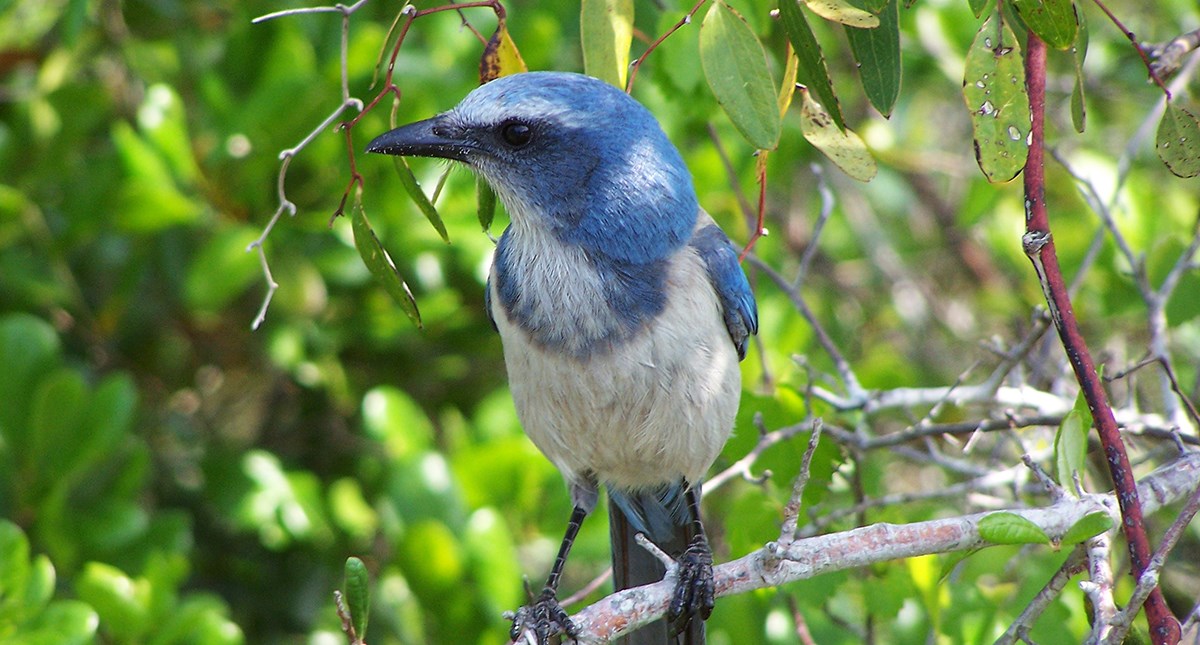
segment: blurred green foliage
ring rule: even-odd
[[[299,15],[252,25],[253,16],[298,6],[294,2],[9,0],[0,11],[0,518],[0,643],[330,643],[342,639],[332,600],[347,555],[361,556],[374,578],[370,643],[503,642],[508,628],[500,613],[522,604],[522,575],[541,580],[553,557],[570,504],[558,474],[523,437],[505,386],[500,347],[483,310],[481,295],[492,241],[478,230],[473,177],[451,170],[439,202],[451,242],[448,246],[409,201],[388,160],[356,156],[363,182],[363,209],[418,299],[425,328],[419,332],[361,263],[346,217],[329,222],[350,177],[343,136],[325,131],[291,163],[285,188],[299,212],[280,221],[264,244],[279,289],[260,331],[249,328],[266,289],[255,254],[245,252],[277,207],[278,153],[295,145],[339,103],[339,16]],[[924,2],[900,11],[904,62],[901,94],[889,121],[870,111],[841,30],[810,16],[847,119],[882,161],[878,178],[863,186],[824,166],[837,200],[802,290],[868,388],[952,384],[974,359],[989,360],[980,340],[1017,337],[1042,297],[1018,242],[1023,222],[1019,186],[987,184],[974,162],[961,86],[963,58],[979,24],[966,3]],[[710,623],[711,643],[794,642],[792,598],[818,643],[858,643],[856,626],[872,623],[881,643],[992,642],[1065,558],[1065,553],[1005,546],[974,554],[942,581],[938,558],[920,558],[722,599]],[[702,204],[740,241],[749,235],[734,183],[753,195],[754,158],[703,82],[696,29],[684,27],[646,60],[633,91],[660,119],[692,168]],[[1050,138],[1109,191],[1119,155],[1158,97],[1126,40],[1087,5],[1093,30],[1087,63],[1088,132],[1074,135],[1068,106],[1074,62],[1051,53]],[[755,445],[754,413],[773,429],[831,409],[806,409],[807,370],[833,371],[785,295],[758,276],[761,338],[744,368],[747,388],[736,432],[716,468],[727,466]],[[475,85],[480,43],[452,12],[415,24],[397,59],[401,123],[447,109]],[[1116,224],[1160,277],[1188,240],[1197,209],[1195,185],[1173,179],[1144,144],[1119,200]],[[755,253],[787,275],[793,275],[822,201],[810,164],[824,162],[805,142],[792,114],[769,164],[769,229]],[[719,560],[739,556],[774,538],[804,446],[803,438],[767,450],[755,467],[774,474],[763,486],[735,481],[705,501]],[[857,494],[874,496],[946,484],[949,476],[879,454],[849,475],[843,451],[826,441],[817,454],[805,504],[849,507]],[[1135,348],[1142,342],[1144,315],[1123,261],[1107,241],[1077,295],[1080,318],[1100,344],[1123,333]],[[530,69],[581,70],[578,9],[568,3],[511,2],[508,26]],[[1064,267],[1078,267],[1098,226],[1067,174],[1053,166],[1048,195]],[[347,67],[352,95],[368,97],[377,58],[398,5],[375,1],[353,17]],[[1108,3],[1140,37],[1164,41],[1198,22],[1195,3]],[[578,589],[607,567],[607,530],[599,513],[582,528],[562,589]],[[1192,270],[1167,308],[1183,356],[1200,357],[1200,277]],[[1076,641],[1088,626],[1081,592],[1070,588],[1033,630],[1040,642]],[[764,44],[778,80],[786,39],[760,2],[730,0]],[[635,48],[673,25],[693,3],[636,1]],[[962,499],[877,508],[868,521],[908,522],[963,512]],[[386,104],[353,129],[355,151],[389,126]],[[435,186],[444,166],[418,160],[412,167],[424,187]],[[485,35],[495,26],[490,11],[474,10],[466,18]],[[870,419],[879,433],[907,419]]]

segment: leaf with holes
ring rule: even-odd
[[[528,71],[528,69],[506,27],[506,23],[502,20],[489,40],[481,56],[479,69],[480,83],[484,84],[499,77]]]
[[[736,11],[721,2],[716,2],[710,8],[700,28],[699,54],[705,76],[716,100],[745,139],[758,149],[775,149],[782,127],[775,88],[768,66],[765,52],[753,30]]]
[[[401,306],[405,313],[418,328],[423,327],[416,302],[407,284],[401,277],[392,260],[377,238],[361,205],[357,203],[351,216],[355,246],[368,269]]]
[[[989,514],[979,520],[978,526],[979,534],[984,540],[996,544],[1050,544],[1050,539],[1042,529],[1027,518],[1014,513],[1001,511]]]
[[[871,29],[862,29],[846,26],[846,34],[858,68],[864,91],[873,106],[885,117],[889,117],[898,96],[901,80],[901,68],[898,0],[891,0],[879,14],[879,25]]]
[[[1072,0],[1013,0],[1012,5],[1026,25],[1031,30],[1048,45],[1057,49],[1065,50],[1075,42],[1078,25],[1076,9]]]
[[[804,137],[849,176],[864,183],[873,179],[877,171],[876,162],[863,141],[851,130],[837,128],[829,114],[817,103],[812,99],[810,91],[802,89],[800,93],[802,102],[801,107],[801,128]]]
[[[1156,139],[1156,148],[1158,155],[1172,173],[1180,177],[1188,178],[1200,175],[1200,123],[1195,115],[1182,107],[1169,103],[1158,129]]]
[[[817,15],[829,21],[859,28],[873,28],[879,26],[880,18],[868,11],[858,7],[845,0],[804,0],[807,7]]]
[[[994,14],[981,27],[967,54],[963,87],[963,93],[972,124],[976,158],[981,169],[990,182],[1005,182],[1014,178],[1024,167],[1028,153],[1031,119],[1022,58],[1018,42],[1013,32],[998,14]]]
[[[634,8],[632,0],[582,0],[580,16],[580,35],[585,73],[624,89],[629,66],[629,52],[632,39]]]
[[[824,59],[822,51],[801,9],[796,0],[779,0],[779,14],[786,34],[799,60],[798,81],[810,89],[825,108],[839,129],[845,129],[845,124]]]

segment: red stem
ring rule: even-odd
[[[1145,531],[1142,509],[1130,463],[1106,394],[1076,320],[1057,258],[1049,224],[1045,200],[1044,153],[1044,119],[1046,76],[1046,48],[1044,43],[1030,30],[1025,61],[1026,80],[1032,119],[1032,134],[1024,176],[1026,223],[1023,245],[1036,270],[1058,333],[1093,418],[1114,483],[1128,545],[1135,580],[1139,578],[1149,563],[1151,550]],[[1155,588],[1145,604],[1152,640],[1158,645],[1175,645],[1180,639],[1180,626],[1168,608],[1159,588]]]

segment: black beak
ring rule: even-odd
[[[466,162],[468,158],[476,149],[466,138],[466,130],[452,123],[445,115],[439,115],[429,119],[405,125],[376,137],[366,148],[366,152],[403,156],[416,156],[442,158]]]

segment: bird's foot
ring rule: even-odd
[[[711,550],[705,538],[701,535],[697,535],[677,560],[677,575],[675,589],[666,617],[673,635],[683,632],[694,616],[699,616],[701,620],[705,620],[710,616],[715,604],[715,589]]]
[[[532,636],[537,645],[546,645],[551,637],[560,633],[564,633],[574,640],[578,639],[579,631],[555,597],[555,592],[547,587],[533,603],[522,607],[514,614],[510,637],[515,642],[521,642],[522,637],[527,640]]]

